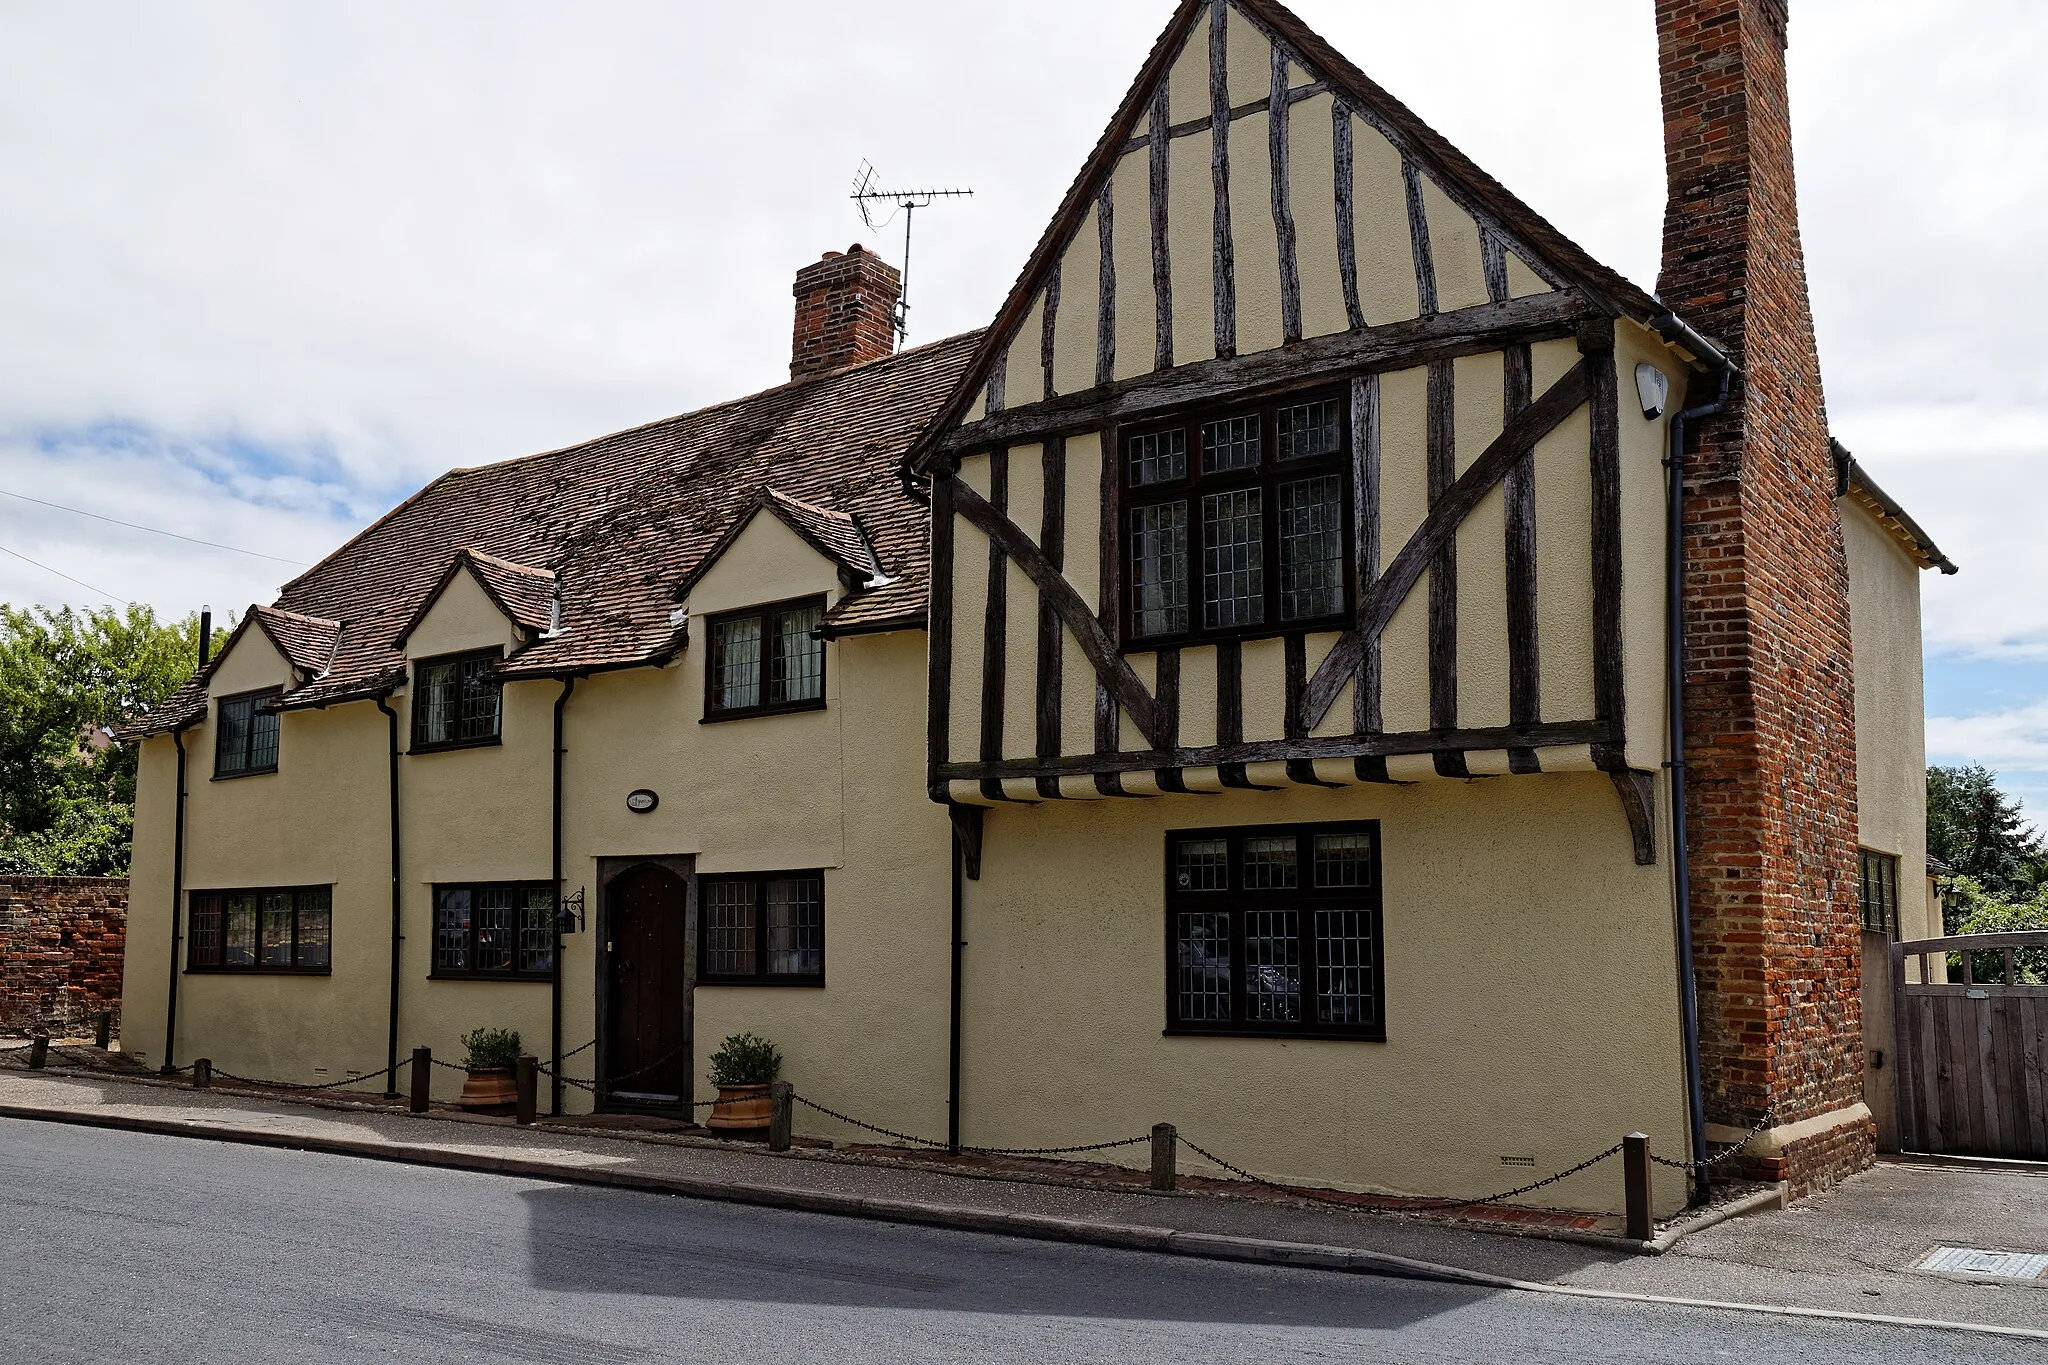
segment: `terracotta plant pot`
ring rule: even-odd
[[[707,1128],[724,1133],[766,1133],[770,1124],[772,1107],[768,1083],[735,1085],[719,1085],[717,1099],[705,1124]]]
[[[487,1114],[508,1115],[515,1113],[518,1094],[515,1073],[509,1069],[469,1070],[457,1105],[471,1112]]]

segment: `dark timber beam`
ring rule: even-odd
[[[1143,375],[998,414],[958,427],[938,447],[948,453],[1042,440],[1053,433],[1072,434],[1100,428],[1112,422],[1144,420],[1174,409],[1215,400],[1250,400],[1282,390],[1320,386],[1357,373],[1408,369],[1436,360],[1500,350],[1509,346],[1577,335],[1580,322],[1604,316],[1587,297],[1563,290],[1500,303],[1488,303],[1430,316],[1322,337],[1246,356],[1187,363],[1167,372]]]
[[[953,479],[951,492],[955,511],[987,535],[992,543],[1030,577],[1090,660],[1102,685],[1132,720],[1149,744],[1160,744],[1155,701],[1120,654],[1094,612],[1030,537],[965,483]],[[1077,759],[1075,771],[1090,771],[1091,756]]]
[[[1640,866],[1653,865],[1656,861],[1654,793],[1654,775],[1647,771],[1624,768],[1612,771],[1609,775],[1621,800],[1630,829],[1636,863]]]
[[[1358,669],[1369,639],[1377,639],[1396,609],[1486,493],[1501,482],[1516,459],[1587,402],[1594,392],[1596,363],[1585,358],[1519,414],[1440,498],[1434,500],[1422,525],[1370,588],[1361,588],[1358,625],[1340,637],[1310,681],[1304,700],[1304,719],[1311,730],[1320,724],[1341,690]]]
[[[1243,742],[1191,748],[1161,748],[1105,754],[1068,755],[1049,759],[1008,759],[992,762],[941,765],[939,775],[943,781],[985,781],[1186,768],[1242,769],[1247,764],[1335,758],[1488,751],[1520,747],[1584,746],[1617,741],[1616,731],[1596,720],[1454,731],[1424,731],[1364,736],[1311,737]]]

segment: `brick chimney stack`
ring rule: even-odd
[[[1655,0],[1669,190],[1658,293],[1664,304],[1722,346],[1740,368],[1726,414],[1697,424],[1686,484],[1684,586],[1687,650],[1686,733],[1694,938],[1709,1141],[1746,1131],[1769,1114],[1771,1134],[1750,1150],[1799,1193],[1823,1187],[1872,1162],[1876,1135],[1863,1103],[1853,674],[1845,554],[1836,510],[1826,414],[1799,232],[1786,72],[1787,0]]]
[[[899,271],[856,243],[846,253],[830,252],[797,273],[793,290],[796,301],[790,379],[796,380],[887,357],[895,351],[894,310],[902,291]]]

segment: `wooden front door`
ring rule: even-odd
[[[692,1062],[689,1045],[686,910],[686,885],[681,877],[664,867],[648,863],[621,874],[609,889],[609,938],[608,1027],[604,1077],[606,1098],[627,1103],[671,1105],[687,1103]]]

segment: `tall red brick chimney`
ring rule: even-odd
[[[1836,510],[1827,423],[1798,222],[1785,58],[1788,0],[1655,0],[1669,187],[1658,295],[1668,307],[1722,347],[1740,368],[1725,415],[1699,423],[1685,486],[1684,586],[1690,883],[1709,1139],[1768,1120],[1769,1134],[1752,1148],[1800,1193],[1828,1185],[1874,1159],[1875,1129],[1863,1108],[1854,711],[1846,561]]]
[[[796,299],[791,368],[792,381],[889,356],[895,347],[894,311],[901,293],[901,273],[857,243],[845,253],[827,252],[819,261],[798,270],[793,290]]]

